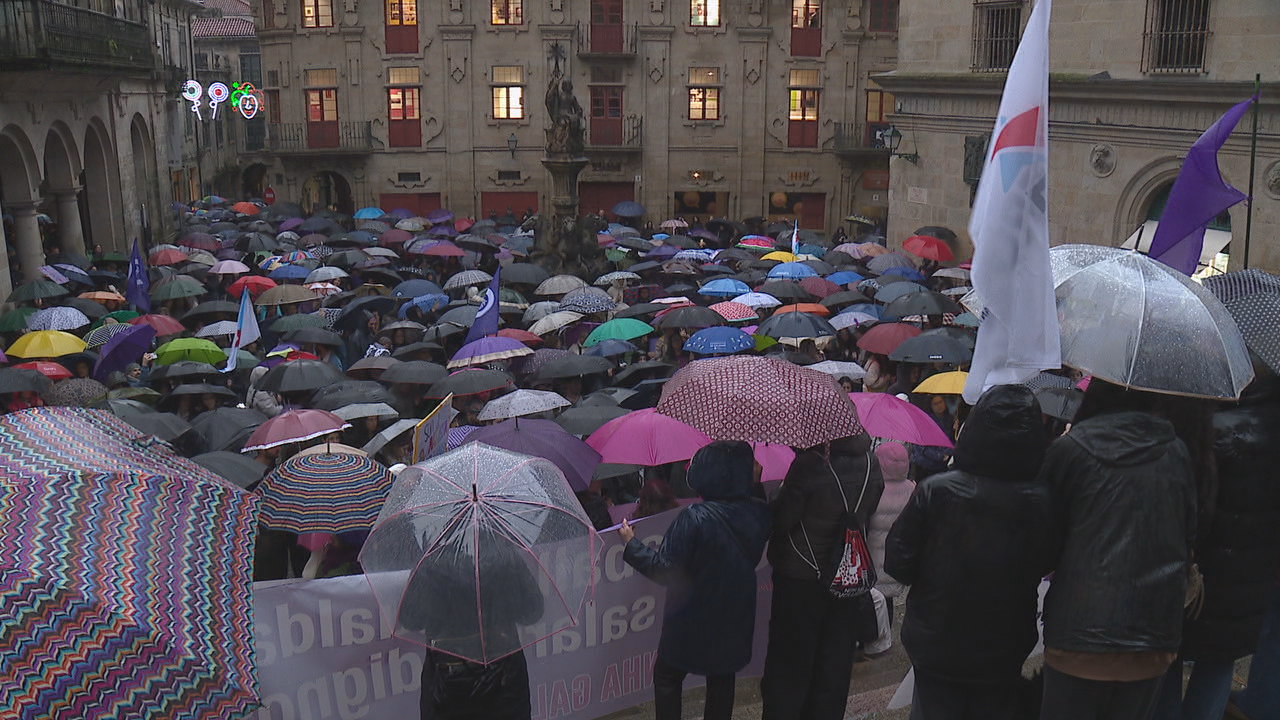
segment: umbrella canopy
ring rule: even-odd
[[[461,347],[446,366],[450,369],[479,365],[533,354],[533,350],[518,340],[499,336],[490,336],[473,341]]]
[[[579,436],[586,436],[592,434],[605,424],[614,419],[631,412],[614,404],[610,403],[602,405],[583,405],[563,411],[554,421],[571,434]]]
[[[346,380],[344,374],[333,365],[324,361],[303,359],[284,362],[268,370],[259,380],[257,384],[258,389],[270,392],[287,393],[312,391]]]
[[[972,348],[960,340],[944,335],[923,334],[918,336],[904,340],[888,357],[895,362],[922,363],[940,362],[958,365],[968,364],[973,358]]]
[[[38,279],[26,283],[13,290],[6,300],[11,303],[30,302],[39,299],[58,297],[68,294],[68,290],[59,284],[43,279]]]
[[[260,490],[262,497],[260,521],[267,528],[299,533],[319,533],[336,534],[371,529],[386,499],[394,478],[384,466],[366,457],[354,454],[321,452],[294,456],[282,463],[263,478]]]
[[[513,387],[511,379],[506,373],[494,370],[469,368],[454,372],[432,384],[425,396],[429,398],[442,398],[450,394],[461,396],[476,394],[483,392],[508,389]]]
[[[868,269],[877,274],[882,274],[891,268],[898,267],[915,268],[914,264],[911,259],[901,254],[890,252],[886,252],[873,258],[867,262]]]
[[[944,294],[927,291],[919,291],[900,296],[886,306],[883,315],[884,319],[902,318],[918,315],[922,316],[941,315],[948,313],[957,314],[964,310]],[[897,283],[889,287],[896,288],[909,283]]]
[[[338,408],[332,412],[345,420],[350,421],[360,418],[370,417],[394,420],[399,418],[399,412],[390,405],[384,402],[371,402],[367,403],[359,403],[348,405]]]
[[[196,338],[180,338],[164,344],[157,348],[155,364],[160,365],[167,365],[182,361],[190,361],[206,363],[216,365],[227,359],[227,353],[212,342],[206,339]]]
[[[477,416],[480,421],[502,420],[543,413],[570,406],[570,402],[558,393],[524,389],[519,389],[514,392],[488,402]]]
[[[586,443],[599,452],[604,463],[656,466],[689,460],[699,449],[713,442],[712,438],[688,424],[659,413],[652,407],[625,414],[607,422],[588,437]]]
[[[11,345],[6,354],[12,356],[22,358],[48,358],[74,354],[84,351],[87,347],[86,343],[79,338],[66,332],[54,330],[44,330],[26,333]]]
[[[249,408],[222,407],[201,413],[192,420],[192,426],[201,439],[205,451],[224,451],[239,452],[244,446],[248,439],[268,418],[257,411]]]
[[[789,312],[771,316],[760,325],[756,333],[791,344],[797,344],[807,339],[818,341],[836,336],[837,331],[827,320],[814,314],[803,312]]]
[[[684,351],[703,355],[732,354],[755,349],[755,340],[751,335],[738,328],[720,326],[701,329],[694,333],[683,346]]]
[[[770,269],[768,273],[768,277],[774,279],[782,279],[797,280],[812,277],[816,277],[820,274],[811,267],[803,263],[797,262],[784,262]]]
[[[127,321],[131,325],[148,325],[155,330],[156,335],[160,337],[182,333],[186,329],[184,325],[170,316],[154,314],[147,314]]]
[[[562,275],[564,274],[551,277],[540,283],[535,290],[535,294],[545,296],[550,296],[563,295],[575,289],[588,286],[586,281],[574,275]]]
[[[72,330],[89,325],[91,321],[84,313],[77,309],[70,307],[52,307],[35,312],[27,320],[27,327],[32,330]]]
[[[962,394],[969,374],[963,371],[952,371],[932,375],[915,388],[912,392],[917,393],[940,394],[952,394],[957,395]]]
[[[553,421],[532,419],[510,419],[491,425],[478,428],[467,436],[467,442],[476,442],[548,460],[554,464],[564,475],[570,487],[576,492],[586,490],[590,484],[595,468],[600,462],[600,454],[578,438],[570,434]]]
[[[632,318],[621,318],[608,321],[596,327],[583,342],[583,347],[591,347],[607,340],[620,340],[627,341],[642,337],[654,331],[653,327],[642,321]]]
[[[607,372],[614,368],[614,363],[604,357],[584,355],[566,354],[546,361],[537,371],[536,377],[541,380],[580,377],[588,375]]]
[[[445,368],[437,364],[420,360],[402,362],[386,369],[379,378],[381,382],[389,384],[431,385],[445,377],[449,373]]]
[[[810,369],[825,373],[838,379],[847,377],[851,380],[856,381],[863,379],[867,374],[865,369],[855,362],[826,360],[806,366]]]
[[[63,365],[56,362],[43,361],[33,361],[24,363],[14,366],[15,368],[33,370],[43,375],[53,381],[63,380],[72,377],[73,373]]]
[[[1084,399],[1084,391],[1074,387],[1067,388],[1055,387],[1036,389],[1035,394],[1043,414],[1068,423],[1073,421]]]
[[[0,368],[0,394],[8,394],[22,392],[34,392],[43,395],[51,390],[52,384],[47,376],[35,369],[21,369],[12,367]]]
[[[0,497],[0,550],[8,568],[0,582],[0,601],[9,616],[23,619],[6,625],[3,646],[8,700],[21,703],[10,711],[47,720],[101,720],[124,717],[240,717],[259,705],[254,689],[251,569],[245,559],[253,557],[257,499],[155,442],[138,442],[138,431],[105,411],[76,408],[36,408],[0,417],[0,471],[9,481]]]
[[[166,301],[191,297],[198,297],[205,294],[207,290],[200,281],[186,275],[178,275],[155,284],[151,291],[151,301]]]
[[[305,302],[317,301],[318,297],[314,292],[302,286],[296,285],[276,285],[264,290],[257,297],[255,304],[259,306],[275,306]],[[254,289],[250,288],[251,296]],[[241,278],[246,281],[249,278]]]
[[[871,328],[856,342],[859,348],[872,353],[888,355],[898,348],[905,340],[920,335],[922,331],[918,327],[903,323],[882,323]]]
[[[1061,331],[1063,363],[1110,382],[1135,389],[1197,397],[1236,399],[1254,376],[1246,345],[1230,313],[1212,293],[1186,276],[1142,254],[1122,249],[1088,245],[1061,245],[1050,250]]]
[[[583,319],[584,315],[576,312],[568,311],[557,311],[545,316],[537,321],[529,327],[529,331],[537,335],[542,335],[556,331],[566,326]]]
[[[537,286],[549,278],[550,274],[540,266],[529,263],[513,263],[502,268],[501,276],[503,283],[531,285]]]
[[[909,402],[887,393],[854,392],[848,395],[857,407],[859,417],[868,433],[875,437],[920,445],[944,447],[953,447],[954,443],[927,413]]]
[[[317,438],[350,427],[350,424],[331,412],[315,409],[287,410],[281,414],[266,421],[250,435],[242,452],[249,452]]]
[[[562,474],[548,461],[474,443],[401,471],[359,559],[385,617],[394,619],[396,634],[440,652],[481,663],[491,663],[558,632],[552,628],[578,624],[598,553],[595,531]]]
[[[450,277],[443,286],[443,290],[448,290],[465,287],[469,285],[477,285],[486,284],[492,281],[492,276],[480,270],[468,270],[456,274]]]
[[[566,295],[558,307],[558,311],[566,311],[589,315],[599,313],[605,313],[615,309],[616,304],[612,299],[597,288],[590,288],[599,292],[591,293],[579,291],[573,291]]]
[[[700,329],[709,327],[725,325],[726,321],[722,315],[706,307],[689,305],[663,312],[657,321],[657,326],[664,329],[673,328],[683,328]]]
[[[758,292],[751,292],[733,298],[732,302],[748,306],[752,308],[771,307],[779,307],[784,303],[775,296],[766,293]]]
[[[1249,269],[1204,279],[1203,285],[1221,301],[1236,322],[1249,350],[1258,355],[1273,372],[1280,373],[1280,343],[1275,342],[1275,329],[1280,323],[1280,277],[1257,269]]]
[[[839,438],[862,433],[855,407],[831,376],[801,367],[777,358],[744,356],[699,360],[680,370],[665,386],[657,411],[692,425],[715,439],[779,443],[801,448],[811,447]]]
[[[942,262],[954,260],[954,254],[946,242],[939,238],[926,235],[913,235],[904,241],[903,247],[907,252],[922,258]]]
[[[390,405],[395,403],[395,397],[380,383],[367,380],[352,380],[343,378],[341,381],[323,386],[311,396],[311,405],[319,409],[333,411],[346,406],[368,403],[384,403]]]
[[[267,467],[253,459],[238,453],[223,451],[216,451],[194,456],[192,460],[239,487],[247,488],[262,479]]]
[[[749,293],[750,289],[747,284],[739,280],[732,278],[717,278],[706,283],[698,290],[699,294],[715,297],[726,297],[730,298]]]

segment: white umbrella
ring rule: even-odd
[[[554,392],[520,389],[512,393],[490,401],[484,406],[478,416],[481,421],[506,419],[539,414],[572,405],[566,398]]]
[[[535,294],[544,296],[561,295],[565,294],[575,289],[587,286],[585,280],[573,275],[556,275],[542,282],[535,290]]]
[[[855,362],[837,361],[823,361],[808,366],[809,369],[816,370],[838,378],[847,377],[855,381],[863,379],[867,374],[865,369]]]
[[[238,328],[237,322],[224,320],[212,323],[201,328],[195,335],[198,338],[209,338],[223,336],[231,336],[235,334]]]
[[[780,300],[772,295],[766,293],[750,292],[738,296],[732,299],[732,301],[754,308],[767,307],[778,307],[783,304]]]
[[[340,268],[329,266],[323,266],[311,271],[304,281],[307,284],[327,282],[337,279],[350,277],[348,273]]]
[[[601,276],[596,279],[594,284],[598,286],[607,286],[616,281],[638,280],[642,279],[638,274],[627,271],[616,271]]]
[[[380,402],[376,403],[360,403],[344,406],[332,412],[348,422],[358,418],[373,417],[399,418],[399,412],[386,403]]]
[[[530,327],[529,331],[537,335],[543,335],[557,330],[580,320],[585,316],[579,313],[570,311],[559,311],[546,316],[539,320]]]

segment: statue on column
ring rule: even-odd
[[[576,157],[581,155],[585,148],[585,114],[573,91],[572,82],[562,73],[558,60],[548,84],[545,101],[552,127],[546,131],[546,149],[549,154],[567,154]]]

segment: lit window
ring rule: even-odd
[[[418,22],[417,4],[415,0],[386,0],[386,26],[416,26]]]
[[[303,0],[302,7],[303,12],[302,23],[305,28],[334,27],[332,0]]]
[[[308,122],[324,122],[337,121],[338,117],[336,95],[337,89],[306,90],[308,106]]]
[[[789,120],[817,121],[819,90],[791,89],[790,93]]]
[[[792,20],[791,27],[796,28],[821,28],[821,0],[792,0]]]
[[[491,25],[520,25],[524,24],[523,11],[523,0],[491,0]]]
[[[718,27],[721,23],[720,0],[690,0],[690,25],[697,27]]]
[[[388,116],[390,121],[415,120],[420,120],[420,88],[388,88],[389,111]]]
[[[416,67],[392,67],[388,69],[388,84],[393,85],[420,85],[420,68]]]
[[[516,66],[493,66],[491,76],[493,85],[492,90],[493,119],[521,119],[525,117],[524,97],[525,83],[524,66]]]
[[[333,68],[321,69],[306,70],[304,80],[306,85],[312,87],[337,86],[337,70]]]
[[[694,67],[689,69],[689,120],[720,120],[720,69],[715,67]]]

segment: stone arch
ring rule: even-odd
[[[149,245],[150,238],[147,234],[161,216],[159,204],[158,181],[156,175],[156,168],[154,142],[146,121],[141,114],[135,113],[130,124],[130,138],[132,154],[132,167],[135,198],[138,206],[129,210],[139,219],[141,232],[145,237],[144,242]],[[143,215],[143,205],[147,209]]]
[[[326,170],[315,172],[303,185],[303,207],[309,212],[326,209],[333,205],[339,213],[351,215],[355,213],[354,199],[350,182],[344,175],[335,171]]]
[[[268,168],[264,163],[254,163],[243,169],[241,177],[241,190],[243,198],[261,198],[268,184],[266,180]]]
[[[1154,196],[1177,177],[1182,165],[1182,160],[1172,154],[1152,161],[1135,173],[1120,194],[1117,202],[1111,244],[1117,246],[1132,234],[1146,219],[1146,213]]]
[[[122,228],[120,180],[119,164],[113,160],[116,156],[110,134],[100,118],[94,116],[87,125],[83,147],[84,187],[85,229],[89,246],[102,245],[105,250],[122,250],[125,245],[121,232]]]
[[[39,200],[38,190],[40,183],[40,164],[32,146],[24,131],[15,125],[9,125],[0,132],[0,202],[9,203],[34,202]]]
[[[54,190],[76,186],[82,170],[81,157],[75,136],[63,121],[55,121],[46,136],[43,154],[43,176],[50,190]]]

